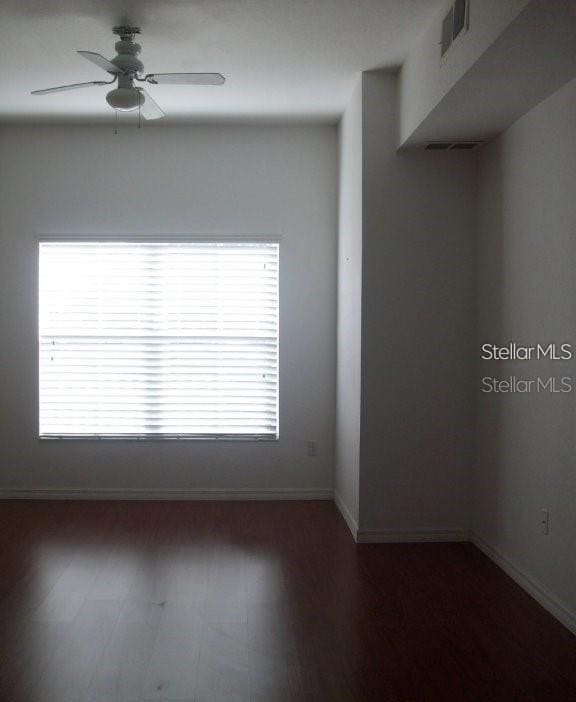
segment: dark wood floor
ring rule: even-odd
[[[576,702],[576,639],[470,544],[355,545],[332,503],[242,503],[0,502],[0,700],[8,702],[138,702],[156,700],[277,702],[281,700],[411,702],[455,701],[470,702]]]

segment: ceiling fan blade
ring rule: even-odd
[[[86,51],[78,51],[77,53],[79,54],[96,65],[110,73],[117,74],[123,73],[123,71],[116,66],[110,61],[100,54],[94,52]]]
[[[42,95],[65,91],[88,87],[96,85],[98,86],[103,85],[109,85],[110,83],[103,81],[92,81],[83,83],[73,84],[44,89],[32,91],[31,94],[34,95]]]
[[[149,74],[145,76],[145,80],[152,84],[190,85],[221,85],[225,83],[225,77],[218,73],[162,73],[158,74]]]
[[[146,90],[142,88],[138,88],[138,89],[145,99],[141,105],[140,109],[143,117],[148,120],[152,120],[161,118],[165,116],[165,114],[159,106],[153,99]]]

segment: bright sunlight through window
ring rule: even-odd
[[[278,425],[278,243],[257,241],[75,241],[44,241],[40,243],[39,292],[40,382],[39,386],[40,436],[46,438],[85,437],[124,438],[277,438]]]

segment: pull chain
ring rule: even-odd
[[[115,110],[115,135],[119,134],[118,133],[118,110]]]
[[[141,126],[141,114],[142,94],[139,90],[138,94],[139,98],[138,103],[138,127],[140,130]]]

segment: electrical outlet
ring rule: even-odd
[[[307,444],[307,456],[308,456],[312,457],[317,456],[318,451],[317,442],[315,441],[308,441]]]
[[[540,509],[540,529],[542,534],[547,535],[549,534],[549,511],[546,509]]]

